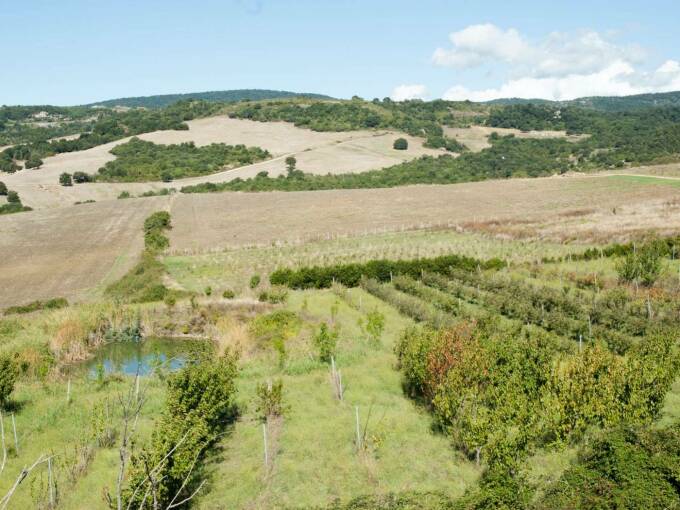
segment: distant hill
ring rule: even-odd
[[[538,104],[547,104],[569,106],[575,106],[603,111],[630,111],[653,107],[657,107],[680,106],[680,91],[675,92],[643,94],[627,96],[599,96],[587,97],[566,101],[552,101],[541,99],[506,98],[489,101],[487,104],[509,105],[512,104],[525,104],[529,103]]]
[[[84,106],[99,106],[112,107],[116,106],[133,107],[158,108],[164,107],[181,100],[193,99],[197,99],[216,102],[235,102],[243,100],[258,100],[284,98],[305,97],[317,99],[333,99],[329,96],[311,93],[299,93],[287,91],[283,91],[259,89],[239,89],[237,90],[213,91],[190,93],[158,95],[122,98],[106,100],[89,104]]]

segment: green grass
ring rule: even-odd
[[[640,185],[638,184],[647,185],[658,185],[676,187],[680,187],[680,179],[671,179],[662,177],[629,175],[612,175],[607,177],[608,179],[622,183]]]
[[[387,315],[387,327],[380,346],[372,347],[362,335],[356,323],[363,314],[341,301],[330,291],[296,292],[291,295],[289,308],[300,312],[311,322],[330,319],[331,307],[337,302],[337,324],[342,328],[336,361],[347,387],[343,403],[333,397],[328,365],[313,361],[310,334],[302,334],[291,348],[294,353],[288,367],[281,371],[273,354],[247,363],[241,378],[240,397],[248,410],[235,425],[233,436],[223,440],[221,453],[213,457],[208,470],[213,480],[233,480],[234,483],[215,482],[199,501],[201,508],[241,508],[248,507],[267,508],[300,507],[326,504],[337,498],[343,501],[362,494],[410,491],[441,491],[457,498],[480,474],[479,469],[454,451],[445,437],[432,431],[429,413],[404,396],[392,349],[401,330],[410,323],[391,308],[356,288],[357,297],[361,292],[364,311],[377,308]],[[278,377],[283,379],[286,399],[291,408],[283,419],[271,470],[268,474],[264,470],[262,427],[253,414],[252,401],[255,383]],[[359,406],[362,427],[371,409],[368,431],[379,439],[380,445],[374,454],[357,453],[354,443],[355,427],[355,406]],[[306,301],[308,310],[301,311]]]

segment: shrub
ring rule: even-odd
[[[273,304],[278,304],[283,303],[287,300],[288,292],[286,288],[282,286],[275,286],[267,290],[260,292],[258,297],[259,301],[263,302],[267,302]]]
[[[92,180],[91,176],[88,174],[84,172],[80,171],[77,171],[73,173],[73,182],[78,183],[84,183],[91,182]]]
[[[16,191],[8,191],[7,194],[7,200],[8,204],[20,204],[21,202],[19,195]]]
[[[222,294],[222,297],[225,299],[233,299],[235,298],[235,294],[233,290],[229,289],[225,289]]]
[[[366,314],[366,324],[365,328],[372,342],[379,345],[384,329],[385,325],[385,317],[382,313],[377,310],[374,310]]]
[[[37,300],[25,305],[14,306],[6,308],[4,314],[22,314],[29,313],[40,310],[50,310],[63,308],[68,306],[68,301],[64,298],[53,298],[46,301]]]
[[[27,169],[38,168],[43,165],[43,161],[39,158],[32,155],[25,161],[25,168]]]
[[[661,274],[662,268],[661,251],[656,243],[647,243],[639,249],[628,253],[618,265],[617,270],[621,281],[638,283],[647,286],[652,286]]]
[[[131,196],[130,192],[126,191],[122,191],[118,196],[117,198],[120,199],[127,199],[131,198]]]
[[[236,389],[235,380],[238,372],[236,356],[230,353],[220,358],[207,360],[187,366],[169,378],[165,409],[154,431],[150,444],[132,458],[125,497],[126,505],[135,508],[139,507],[150,485],[147,475],[147,466],[157,466],[157,484],[152,498],[158,501],[159,508],[167,508],[172,501],[180,501],[190,495],[196,488],[199,476],[193,468],[196,462],[201,459],[207,449],[219,436],[220,431],[237,416],[234,400]]]
[[[8,189],[4,182],[0,182],[0,196],[6,196],[8,193]]]
[[[63,186],[67,187],[73,185],[72,177],[71,174],[67,173],[62,173],[59,178],[59,183]]]
[[[336,349],[339,333],[337,329],[330,330],[327,324],[322,323],[318,332],[313,338],[313,342],[319,354],[319,359],[323,362],[329,363],[334,355]]]
[[[279,379],[273,383],[270,381],[266,383],[257,384],[256,393],[257,400],[256,407],[256,412],[263,422],[272,417],[278,417],[283,415],[285,410],[283,395],[283,381]]]
[[[392,147],[396,150],[407,150],[408,148],[408,141],[404,138],[397,138],[394,142]]]
[[[8,354],[2,354],[0,357],[0,405],[5,405],[8,403],[10,396],[13,391],[17,376],[17,367],[13,358]]]
[[[252,276],[249,282],[249,286],[251,290],[256,288],[260,285],[261,279],[260,275],[257,275],[257,274]]]
[[[212,295],[212,288],[211,286],[207,286],[204,290],[205,295],[208,296],[208,297]]]

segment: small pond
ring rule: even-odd
[[[78,364],[78,369],[85,371],[91,376],[96,376],[98,367],[103,366],[105,373],[119,373],[125,375],[134,375],[139,371],[139,375],[146,375],[155,368],[161,367],[166,371],[175,371],[183,367],[196,349],[206,345],[206,341],[165,338],[149,338],[138,342],[113,342],[105,345],[98,350],[93,357],[85,362]]]

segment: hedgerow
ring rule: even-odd
[[[469,257],[456,255],[447,255],[433,258],[423,258],[408,260],[375,260],[364,263],[357,263],[340,265],[304,267],[296,270],[292,269],[279,269],[270,274],[270,281],[272,285],[284,285],[293,289],[328,288],[335,282],[348,287],[356,287],[363,277],[381,282],[385,282],[398,275],[406,275],[417,278],[424,272],[446,274],[453,268],[471,271],[478,268],[485,269],[499,269],[505,266],[505,262],[496,258],[483,261]]]

